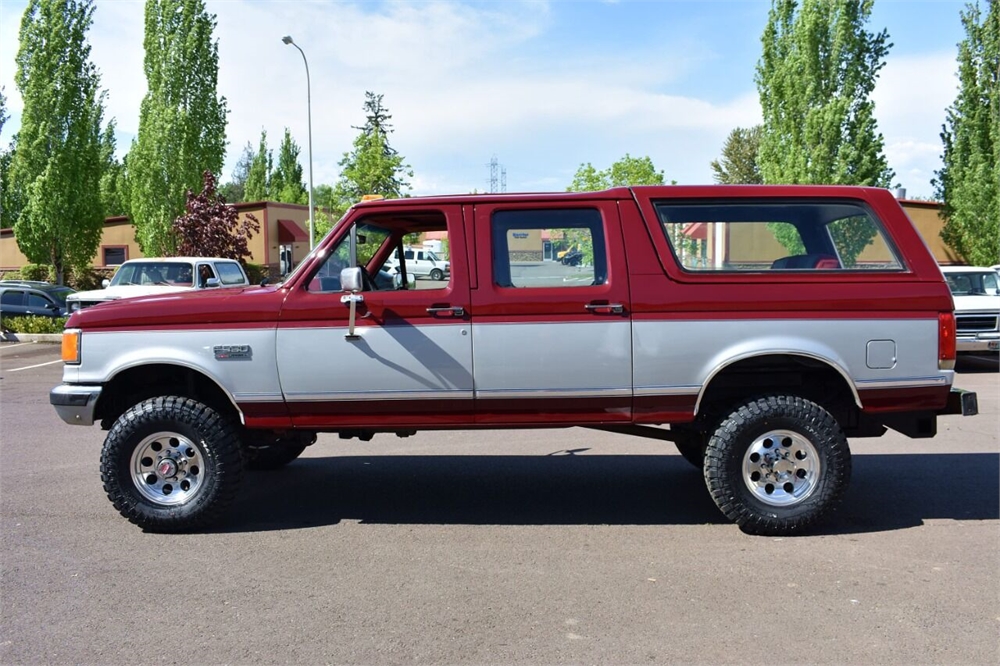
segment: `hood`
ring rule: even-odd
[[[134,330],[165,328],[200,328],[256,322],[272,322],[276,325],[287,290],[276,286],[199,290],[166,288],[157,290],[156,296],[139,296],[129,293],[127,298],[80,310],[72,314],[66,328]]]
[[[68,297],[67,301],[105,301],[151,295],[160,295],[192,290],[192,287],[159,285],[121,285],[103,289],[77,292]]]
[[[962,296],[953,296],[954,303],[956,312],[972,311],[981,312],[996,312],[1000,311],[1000,296],[996,295],[966,295]]]

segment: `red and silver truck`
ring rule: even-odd
[[[889,191],[870,188],[803,186],[668,186],[622,188],[590,193],[475,195],[371,201],[357,204],[282,284],[139,298],[73,313],[63,337],[64,382],[51,391],[50,402],[65,422],[107,429],[100,471],[109,499],[126,518],[149,531],[188,531],[216,522],[238,492],[245,469],[273,469],[292,461],[323,432],[367,439],[379,433],[407,436],[418,430],[582,427],[671,441],[704,475],[709,494],[724,514],[752,534],[795,534],[807,530],[837,506],[852,473],[848,438],[880,436],[889,428],[914,438],[935,436],[938,416],[976,414],[976,395],[953,388],[956,334],[952,295],[927,247]],[[445,240],[450,271],[442,281],[408,279],[404,247],[428,235]],[[403,257],[390,284],[372,279],[396,255]],[[552,248],[577,247],[581,261],[566,265]]]

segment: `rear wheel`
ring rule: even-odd
[[[146,530],[158,532],[184,532],[204,527],[218,519],[234,500],[242,481],[244,462],[236,428],[233,423],[210,407],[194,400],[177,396],[150,398],[126,410],[116,422],[106,437],[101,458],[101,476],[109,499],[125,518]]]
[[[708,443],[704,469],[706,482],[713,499],[722,512],[748,533],[766,535],[791,535],[800,533],[819,521],[836,507],[845,492],[851,473],[851,461],[848,443],[836,420],[824,409],[811,401],[795,396],[768,396],[742,404],[722,422]]]

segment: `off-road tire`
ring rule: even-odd
[[[435,268],[430,271],[429,276],[432,279],[436,281],[444,281],[444,274],[442,270],[437,268]]]
[[[261,434],[253,433],[243,439],[246,443],[245,452],[246,466],[248,470],[259,471],[269,471],[281,468],[298,458],[308,446],[315,442],[316,434],[301,435],[297,434],[278,437],[268,437]]]
[[[197,530],[217,521],[234,500],[240,488],[244,470],[244,460],[237,429],[233,422],[209,407],[192,399],[176,396],[163,396],[146,399],[125,411],[108,433],[102,450],[100,470],[105,491],[115,508],[131,522],[150,532],[176,533]],[[174,440],[184,443],[190,454],[189,458],[199,464],[188,469],[188,478],[197,484],[190,497],[177,501],[183,492],[178,488],[170,503],[149,498],[150,489],[140,490],[136,467],[139,448],[160,446],[168,450]],[[162,480],[154,487],[167,488]]]
[[[718,508],[747,533],[761,535],[793,535],[802,533],[832,512],[839,503],[849,483],[851,472],[851,457],[848,443],[838,423],[827,411],[815,403],[797,396],[775,395],[757,398],[741,405],[722,421],[709,441],[705,457],[704,474],[709,491]],[[797,499],[793,493],[771,488],[775,497],[767,497],[759,471],[754,481],[750,470],[756,471],[752,453],[763,449],[773,434],[775,443],[769,444],[789,457],[775,463],[775,470],[780,463],[786,471],[793,465],[803,465],[791,473],[793,484],[789,484],[790,490],[801,482],[803,495]],[[780,441],[795,442],[784,449]],[[787,501],[786,505],[775,504],[782,497]],[[798,469],[807,469],[801,478]]]

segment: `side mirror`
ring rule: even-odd
[[[102,280],[102,288],[103,288],[107,289],[110,284],[110,280],[106,278]]]
[[[269,278],[267,277],[263,277],[260,282],[259,286],[263,287],[269,284]]]
[[[221,287],[221,282],[219,278],[214,277],[212,278],[208,278],[204,283],[204,288],[216,288]]]
[[[340,276],[342,291],[354,293],[362,291],[363,288],[361,267],[350,267],[342,269]]]

